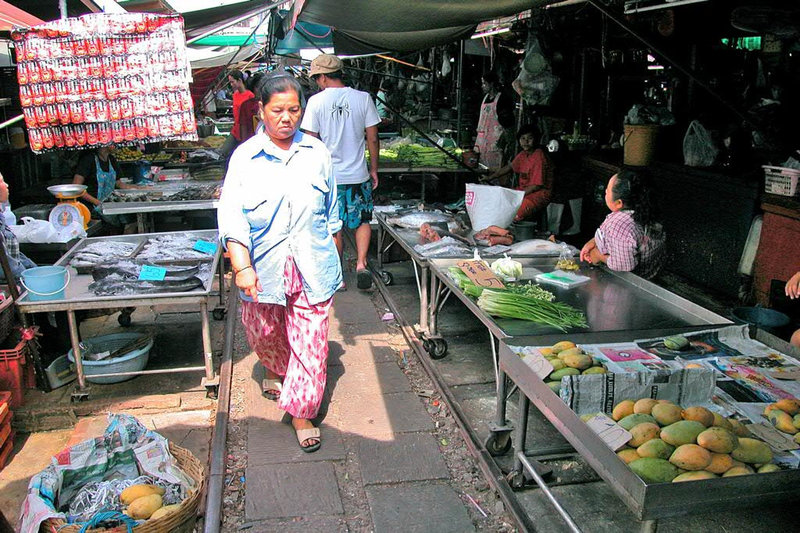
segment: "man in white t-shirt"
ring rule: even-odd
[[[306,132],[321,139],[331,152],[333,167],[337,185],[340,218],[347,227],[355,231],[357,254],[357,281],[359,289],[369,289],[372,280],[367,268],[367,256],[371,235],[370,223],[373,207],[372,192],[378,185],[378,167],[379,147],[378,126],[381,120],[370,94],[345,86],[342,77],[342,62],[336,55],[322,54],[312,61],[309,75],[322,90],[308,100],[301,127]],[[343,243],[341,231],[333,236],[341,257]],[[364,155],[366,146],[369,152],[369,171]]]

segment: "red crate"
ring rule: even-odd
[[[11,408],[15,408],[21,406],[24,400],[24,389],[27,383],[27,371],[25,354],[26,350],[26,340],[21,340],[14,349],[4,350],[0,350],[0,389],[11,392],[11,397],[8,403]]]
[[[0,450],[4,446],[12,433],[11,419],[8,418],[7,422],[0,425]]]

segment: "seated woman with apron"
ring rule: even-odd
[[[102,203],[110,197],[115,188],[126,189],[140,189],[144,187],[121,182],[117,178],[120,171],[117,161],[111,153],[111,147],[105,146],[89,152],[81,157],[76,168],[73,180],[73,184],[87,184],[87,189],[80,198],[85,202],[91,204],[97,216],[106,223],[125,233],[135,233],[134,217],[127,215],[102,215]]]

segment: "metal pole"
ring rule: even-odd
[[[435,46],[432,50],[431,81],[429,96],[428,132],[430,132],[432,128],[433,116],[433,110],[435,97],[436,63],[436,50]]]
[[[714,98],[726,107],[745,123],[757,128],[759,127],[753,120],[743,113],[710,86],[699,78],[694,71],[672,58],[657,47],[650,41],[626,23],[615,16],[603,3],[598,0],[585,0],[615,23],[649,48],[664,60],[689,78],[693,82],[706,91]]]
[[[67,7],[67,1],[65,0],[59,0],[59,5],[60,17],[62,20],[68,18]]]
[[[243,15],[224,24],[218,27],[216,27],[186,41],[187,45],[192,44],[204,38],[217,33],[227,28],[232,26],[277,7],[285,2],[285,0],[281,0],[272,3],[256,11]]]
[[[223,353],[220,368],[220,380],[218,392],[218,401],[211,443],[210,458],[210,469],[205,508],[204,533],[216,533],[220,531],[223,496],[223,489],[226,466],[226,442],[229,419],[232,372],[232,361],[234,346],[234,336],[237,319],[238,294],[229,294]],[[220,283],[224,285],[224,279]]]
[[[568,513],[557,500],[552,492],[543,479],[528,460],[523,451],[517,451],[517,458],[522,464],[535,481],[547,498],[555,508],[557,512],[567,524],[568,528],[574,533],[581,533],[580,529]]]
[[[463,95],[463,65],[465,41],[461,40],[459,48],[458,69],[457,86],[456,88],[457,92],[456,96],[457,106],[457,142],[459,147],[462,147],[462,117]]]
[[[17,116],[5,121],[5,122],[0,123],[0,129],[3,129],[13,124],[22,120],[25,116],[21,114]]]

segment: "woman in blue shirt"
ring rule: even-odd
[[[240,145],[231,157],[218,208],[219,236],[229,252],[235,280],[242,300],[242,319],[250,345],[266,368],[267,376],[262,386],[267,397],[277,400],[279,407],[290,414],[300,447],[308,453],[320,448],[320,432],[310,421],[317,416],[326,382],[328,347],[328,315],[334,294],[342,283],[341,266],[332,235],[341,230],[330,153],[321,141],[297,130],[305,101],[299,83],[287,73],[262,79],[256,91],[264,129]]]

